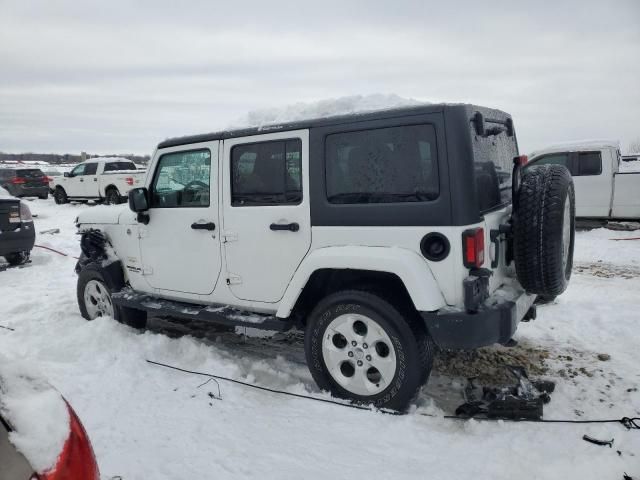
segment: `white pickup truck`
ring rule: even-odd
[[[640,172],[621,164],[620,148],[618,141],[586,141],[580,142],[560,144],[530,153],[528,166],[550,164],[558,164],[566,166],[573,177],[576,201],[576,217],[611,220],[640,220]]]
[[[138,170],[135,164],[126,158],[99,158],[88,160],[79,164],[63,176],[55,178],[52,187],[54,197],[56,204],[62,204],[72,200],[88,200],[103,201],[108,204],[118,204],[126,200],[129,190],[143,184],[145,170]]]

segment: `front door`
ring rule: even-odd
[[[223,230],[227,269],[227,282],[233,294],[239,299],[273,303],[281,299],[294,273],[310,248],[311,238],[308,174],[308,130],[266,134],[224,141],[223,168],[223,193],[224,197]]]
[[[218,191],[218,152],[219,142],[215,141],[184,147],[176,147],[158,152],[152,181],[149,190],[149,223],[139,227],[140,246],[144,277],[150,286],[159,293],[179,292],[202,295],[210,294],[214,289],[221,269]]]

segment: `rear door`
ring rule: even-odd
[[[48,183],[43,172],[38,169],[20,169],[16,171],[16,177],[19,177],[22,184],[26,191],[30,189],[42,187]]]
[[[611,169],[611,161],[608,157],[602,158],[610,153],[606,150],[584,151],[571,153],[572,166],[571,171],[574,183],[576,199],[576,217],[609,217],[613,189],[613,173]]]
[[[140,246],[144,277],[151,288],[160,294],[180,297],[176,292],[200,295],[210,294],[214,289],[221,269],[219,208],[218,197],[218,141],[160,150],[149,190],[150,201],[149,224],[139,226]]]
[[[308,172],[309,166],[309,137],[307,129],[225,140],[223,158],[223,233],[227,272],[227,281],[233,294],[239,299],[263,302],[276,302],[281,299],[295,271],[309,250],[311,243]]]

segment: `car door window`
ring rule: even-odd
[[[82,174],[85,175],[95,175],[97,171],[97,168],[98,164],[96,163],[88,163],[90,164],[85,164],[85,168]]]
[[[589,176],[600,175],[602,172],[602,163],[601,156],[600,152],[580,152],[578,155],[578,164],[577,168],[578,170],[574,175],[581,176]]]
[[[289,205],[296,205],[302,202],[301,164],[302,158],[302,143],[300,139],[291,139],[236,145],[231,149],[231,177],[232,206]]]
[[[151,189],[151,208],[209,207],[210,201],[211,154],[208,149],[174,152],[162,155],[159,159]]]
[[[569,159],[569,153],[558,153],[546,155],[532,161],[530,165],[533,166],[551,164],[563,165],[569,169],[570,168]]]
[[[74,176],[83,175],[85,170],[86,164],[81,164],[77,166],[71,171],[71,176]]]

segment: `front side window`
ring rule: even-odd
[[[326,137],[326,191],[328,202],[335,204],[384,203],[405,202],[421,202],[433,200],[439,196],[439,182],[436,145],[434,128],[429,125],[414,125],[331,134]]]
[[[569,153],[556,153],[552,154],[546,155],[535,160],[531,165],[544,165],[549,164],[562,165],[569,169],[570,168],[569,159]]]
[[[302,198],[302,144],[300,139],[292,139],[237,145],[232,148],[231,155],[231,206],[291,205],[301,204]]]
[[[211,161],[211,155],[208,149],[174,152],[161,156],[156,169],[150,193],[152,208],[208,207],[210,203]]]
[[[587,176],[600,175],[602,172],[602,163],[601,156],[600,152],[580,152],[578,155],[578,162],[577,171],[576,175],[581,176]]]
[[[71,171],[71,176],[83,175],[86,167],[86,164],[81,164],[77,166]]]

